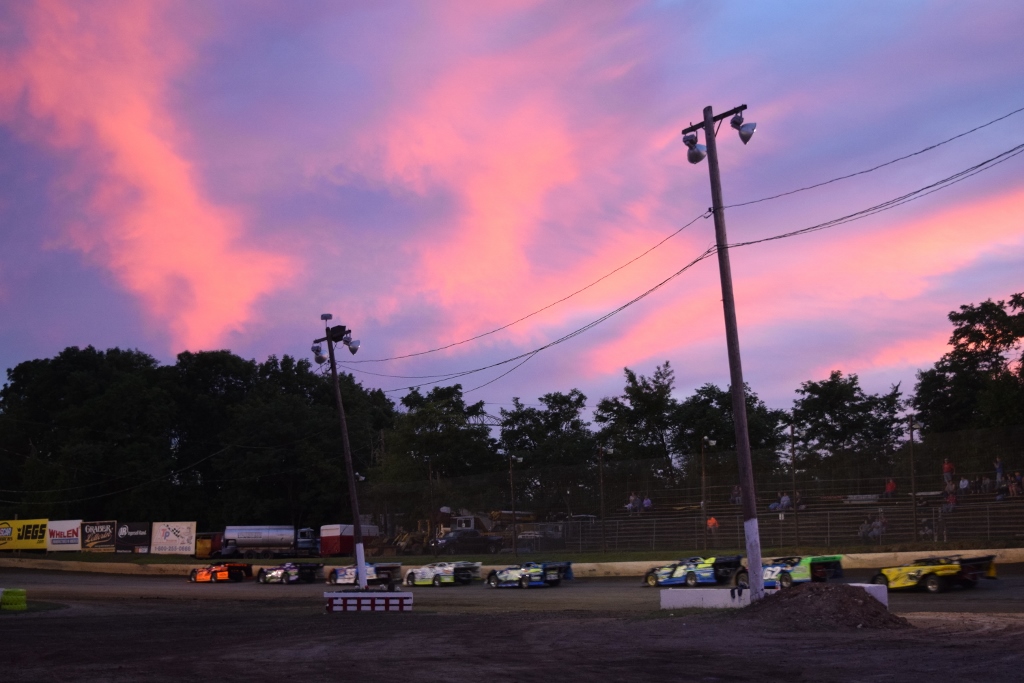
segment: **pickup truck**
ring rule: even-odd
[[[499,538],[484,535],[475,529],[455,529],[445,533],[442,537],[431,542],[431,546],[437,549],[438,553],[451,555],[458,554],[498,553],[503,545]]]

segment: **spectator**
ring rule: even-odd
[[[943,479],[947,484],[952,482],[955,471],[954,465],[949,458],[945,458],[942,467]]]
[[[642,504],[644,512],[650,512],[653,508],[653,504],[648,494],[646,494]]]
[[[626,508],[628,513],[631,514],[639,513],[640,509],[640,501],[637,496],[635,492],[630,494]]]
[[[868,533],[870,533],[873,523],[873,518],[869,515],[861,524],[858,529],[858,536],[862,541],[867,542],[869,541]]]
[[[996,487],[997,489],[1001,485],[1004,478],[1004,467],[1000,457],[996,457],[996,458],[993,464],[995,472],[995,477]]]
[[[782,492],[777,492],[777,496],[776,501],[769,505],[769,511],[777,511],[780,509],[782,498]]]
[[[801,497],[799,491],[795,491],[793,498],[793,508],[796,510],[803,510],[807,507],[801,504]]]
[[[707,530],[712,536],[716,536],[719,526],[717,519],[713,516],[709,516],[707,520]]]
[[[742,488],[738,485],[734,485],[728,501],[732,504],[737,505],[741,504],[742,500]]]
[[[789,492],[783,492],[779,502],[779,506],[778,510],[783,511],[788,510],[792,508],[792,501],[788,493]]]
[[[982,477],[978,474],[971,483],[971,494],[978,494],[982,493]]]
[[[986,475],[982,477],[981,484],[980,492],[984,494],[991,493],[993,489],[992,480]]]
[[[889,499],[893,498],[896,492],[896,484],[893,478],[889,478],[885,485],[885,488],[882,496]]]
[[[956,507],[957,503],[957,498],[955,493],[951,492],[946,495],[945,501],[941,508],[943,512],[950,513],[954,511]]]
[[[887,526],[887,521],[882,513],[880,513],[871,524],[867,536],[867,540],[880,541],[886,530]]]
[[[970,486],[970,482],[966,476],[962,475],[960,479],[959,486],[959,493],[962,498],[966,498],[969,493]]]
[[[1024,490],[1024,481],[1020,472],[1016,471],[1013,476],[1009,477],[1009,495],[1012,497],[1020,496]]]

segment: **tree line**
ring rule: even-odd
[[[350,519],[331,379],[304,359],[272,357],[261,363],[224,351],[180,353],[173,365],[162,365],[142,351],[69,347],[53,358],[26,361],[11,369],[0,393],[0,516],[125,520],[196,519],[204,529],[235,523],[286,523],[310,525]],[[647,376],[626,367],[622,392],[592,404],[579,389],[546,394],[529,404],[517,397],[497,414],[488,413],[484,402],[468,403],[459,385],[411,391],[397,402],[342,373],[341,382],[360,493],[366,511],[420,520],[442,505],[480,510],[508,508],[514,486],[517,506],[540,513],[597,513],[601,479],[617,504],[625,491],[694,488],[704,472],[715,483],[733,482],[736,470],[730,388],[707,384],[679,399],[673,369],[667,361]],[[898,384],[876,395],[864,392],[857,375],[834,371],[826,378],[801,383],[790,411],[769,408],[749,386],[744,388],[756,477],[762,480],[797,468],[803,477],[857,481],[903,472],[909,411],[918,415],[924,456],[979,430],[1002,429],[1018,450],[1024,437],[1024,372],[1020,350],[1024,332],[1024,293],[1007,300],[962,306],[948,316],[953,327],[949,350],[931,368],[919,372],[913,393],[907,398]]]

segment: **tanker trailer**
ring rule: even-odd
[[[312,528],[297,529],[292,526],[278,526],[229,526],[225,528],[220,557],[244,557],[248,559],[262,558],[310,556],[319,554],[319,543]]]

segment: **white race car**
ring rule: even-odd
[[[429,585],[440,586],[446,584],[456,584],[467,585],[471,583],[473,579],[479,579],[482,565],[480,562],[439,562],[426,565],[422,567],[408,571],[405,577],[405,582],[407,586],[420,585]]]
[[[366,571],[367,585],[376,586],[383,586],[392,592],[401,580],[401,563],[369,563],[365,565]],[[350,584],[354,586],[357,582],[357,569],[355,565],[337,567],[331,570],[327,577],[327,583],[339,585]]]

